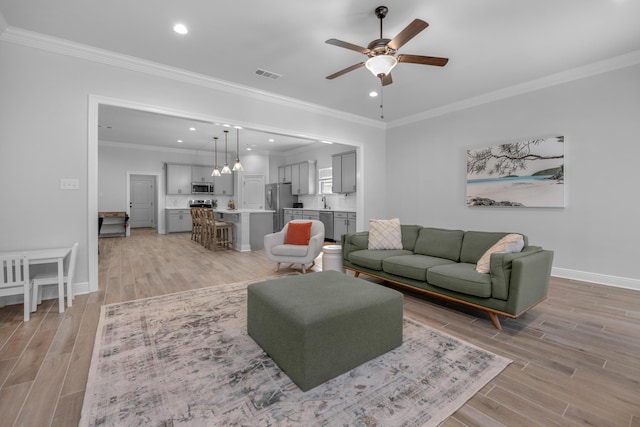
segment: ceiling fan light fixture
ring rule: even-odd
[[[398,61],[394,56],[384,54],[371,57],[366,61],[365,66],[374,76],[379,77],[383,77],[389,74],[393,68],[397,65]]]

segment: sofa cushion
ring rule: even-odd
[[[427,274],[427,270],[432,267],[439,265],[454,263],[454,261],[441,258],[433,257],[422,255],[413,254],[411,255],[403,255],[384,258],[382,262],[382,267],[384,272],[416,280],[426,281]]]
[[[478,261],[487,250],[502,238],[511,233],[501,232],[466,231],[464,235],[460,257],[461,262],[476,264]],[[524,243],[527,247],[527,237],[523,234]]]
[[[393,218],[395,219],[384,220],[370,219],[369,224],[368,249],[403,249],[400,222],[399,218]]]
[[[423,227],[419,225],[401,225],[402,243],[404,249],[412,251],[414,250],[417,238],[418,238],[419,232]]]
[[[352,252],[348,255],[348,260],[355,265],[373,270],[382,270],[382,260],[389,257],[403,255],[411,255],[413,252],[404,249],[394,250],[360,250]]]
[[[489,273],[490,269],[490,258],[493,253],[516,253],[521,251],[524,246],[523,236],[519,234],[508,234],[501,239],[487,250],[477,262],[476,271],[480,273]]]
[[[424,255],[448,259],[454,261],[459,261],[464,231],[460,230],[452,230],[433,228],[422,228],[419,232],[418,238],[415,245],[414,253]]]
[[[478,273],[475,269],[477,265],[466,263],[455,263],[451,264],[435,266],[427,270],[427,280],[429,284],[453,291],[484,298],[491,297],[491,278],[489,274]]]

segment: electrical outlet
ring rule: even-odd
[[[80,188],[79,183],[79,179],[67,179],[61,178],[60,181],[60,189],[65,190],[77,190]]]

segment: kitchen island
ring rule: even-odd
[[[239,251],[245,251],[258,250],[263,248],[263,241],[264,235],[272,232],[273,222],[273,215],[276,211],[270,210],[246,209],[218,209],[213,209],[214,213],[214,218],[234,224],[235,236],[234,248]]]

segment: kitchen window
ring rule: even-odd
[[[327,168],[319,168],[318,171],[319,184],[318,186],[319,190],[319,194],[332,194],[332,166]]]

